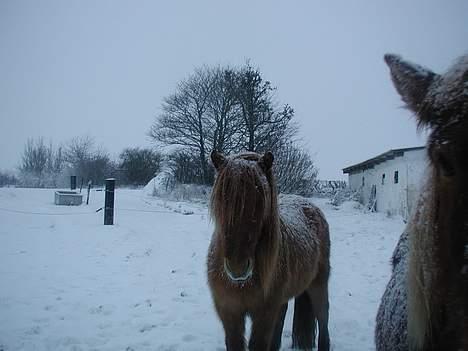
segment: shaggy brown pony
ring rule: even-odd
[[[262,156],[256,153],[244,153],[236,156],[226,157],[214,151],[211,157],[218,174],[213,189],[211,201],[211,212],[215,226],[208,254],[207,265],[208,279],[215,307],[224,328],[226,349],[230,351],[245,350],[245,317],[251,317],[252,327],[248,346],[250,350],[279,350],[288,300],[296,297],[293,327],[293,348],[312,349],[315,337],[316,320],[319,328],[318,349],[322,351],[329,350],[328,317],[329,304],[328,300],[329,256],[330,246],[328,225],[322,212],[307,200],[297,196],[282,196],[279,200],[272,170],[273,156],[269,151]]]
[[[377,350],[401,351],[406,350],[468,350],[468,154],[468,55],[459,59],[447,73],[439,75],[417,65],[405,61],[394,55],[386,55],[385,60],[389,66],[395,87],[408,107],[416,114],[420,127],[427,127],[430,131],[427,147],[429,162],[428,177],[415,211],[394,252],[392,275],[382,299],[377,316],[376,337]]]

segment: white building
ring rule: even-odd
[[[427,169],[428,162],[425,147],[408,148],[391,150],[375,157],[343,169],[343,173],[348,174],[350,189],[360,192],[361,203],[377,211],[387,213],[392,215],[397,214],[407,218],[414,204],[417,199],[420,187]]]

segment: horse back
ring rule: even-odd
[[[310,201],[302,197],[290,195],[281,195],[279,199],[279,208],[281,223],[281,242],[280,259],[286,272],[280,272],[281,280],[285,280],[290,282],[285,286],[290,286],[290,290],[287,294],[289,298],[295,296],[309,286],[312,282],[320,280],[326,282],[328,279],[330,268],[329,261],[330,249],[329,226],[322,211]],[[291,277],[300,277],[300,279],[294,279]]]

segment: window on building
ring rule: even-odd
[[[399,173],[400,172],[396,171],[394,173],[394,182],[396,185],[399,181]]]
[[[365,177],[362,177],[362,187],[366,186],[365,185]]]
[[[382,180],[381,184],[384,185],[385,183],[385,174],[386,173],[382,174]]]

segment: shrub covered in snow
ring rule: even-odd
[[[177,184],[174,189],[169,195],[170,200],[182,201],[199,202],[207,203],[209,200],[211,192],[211,187],[203,185],[191,184]]]
[[[203,185],[193,184],[181,184],[176,182],[176,178],[167,168],[159,173],[145,186],[143,191],[146,195],[158,197],[169,200],[182,201],[196,201],[207,202],[211,192],[211,187]]]
[[[342,188],[338,189],[331,199],[331,204],[335,206],[339,206],[343,203],[347,201],[352,201],[358,203],[359,203],[360,197],[360,196],[359,192],[353,190],[348,187],[344,188]]]
[[[144,188],[144,192],[146,195],[153,196],[166,197],[174,190],[175,186],[175,179],[172,173],[165,169],[160,172],[152,179],[150,180]]]
[[[339,181],[327,180],[316,180],[314,186],[313,191],[313,195],[317,197],[328,198],[333,198],[340,190],[346,189],[347,185],[346,181],[337,180]]]

